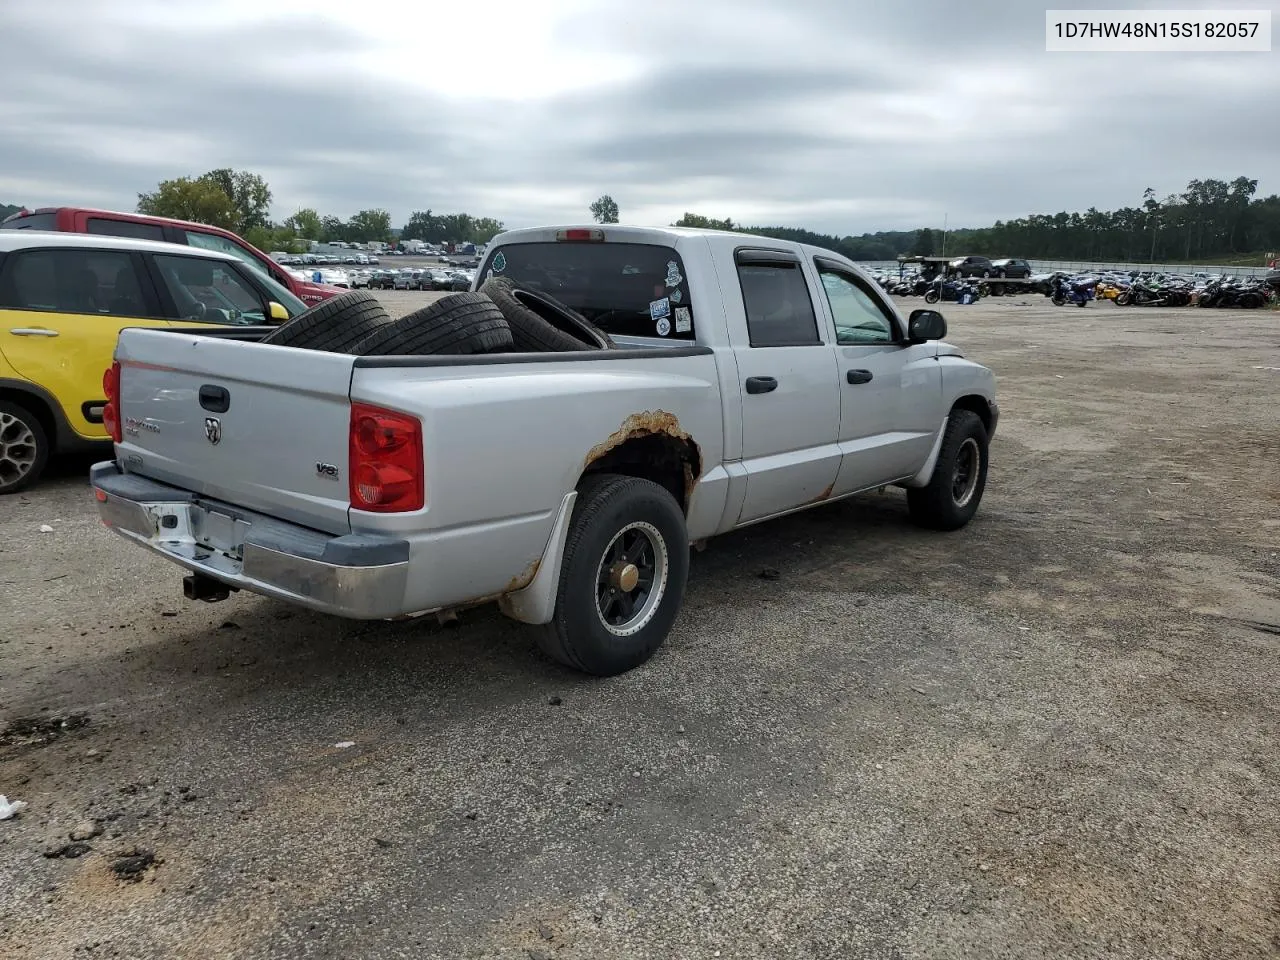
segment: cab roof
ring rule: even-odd
[[[158,241],[90,234],[55,231],[25,230],[0,230],[0,253],[36,248],[47,249],[82,249],[177,254],[227,262],[237,262],[237,258],[229,254],[192,246]]]

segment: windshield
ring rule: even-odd
[[[612,336],[660,337],[688,341],[694,340],[693,314],[682,260],[671,246],[630,243],[538,242],[505,244],[491,251],[480,274],[481,283],[495,276],[507,277],[521,285],[541,291],[574,309]]]

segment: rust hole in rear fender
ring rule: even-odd
[[[670,458],[679,462],[687,507],[702,471],[702,461],[700,449],[695,441],[681,426],[677,417],[671,413],[660,409],[631,414],[623,421],[622,425],[605,440],[592,447],[585,458],[583,465],[583,473],[627,443],[649,437],[667,438],[670,442],[662,446],[664,453],[653,466],[662,467],[664,458]]]

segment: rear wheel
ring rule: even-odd
[[[912,520],[922,526],[945,531],[956,530],[966,525],[976,512],[984,492],[988,468],[988,435],[984,424],[977,414],[969,410],[959,409],[953,411],[948,422],[933,474],[928,486],[908,490],[908,504]]]
[[[43,473],[50,451],[48,435],[37,416],[24,406],[0,400],[0,494],[19,492],[35,483]]]
[[[689,544],[683,513],[670,491],[651,481],[609,473],[586,477],[580,484],[571,528],[564,551],[553,620],[540,628],[539,643],[545,653],[562,664],[590,674],[606,677],[622,673],[647,661],[664,642],[681,607],[689,567]]]

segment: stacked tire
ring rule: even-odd
[[[493,278],[478,291],[451,294],[405,316],[393,319],[376,296],[365,290],[354,290],[332,297],[280,325],[261,341],[283,346],[367,356],[467,355],[472,354],[561,352],[612,349],[615,345],[608,335],[565,304],[537,290],[523,287],[505,278]]]

